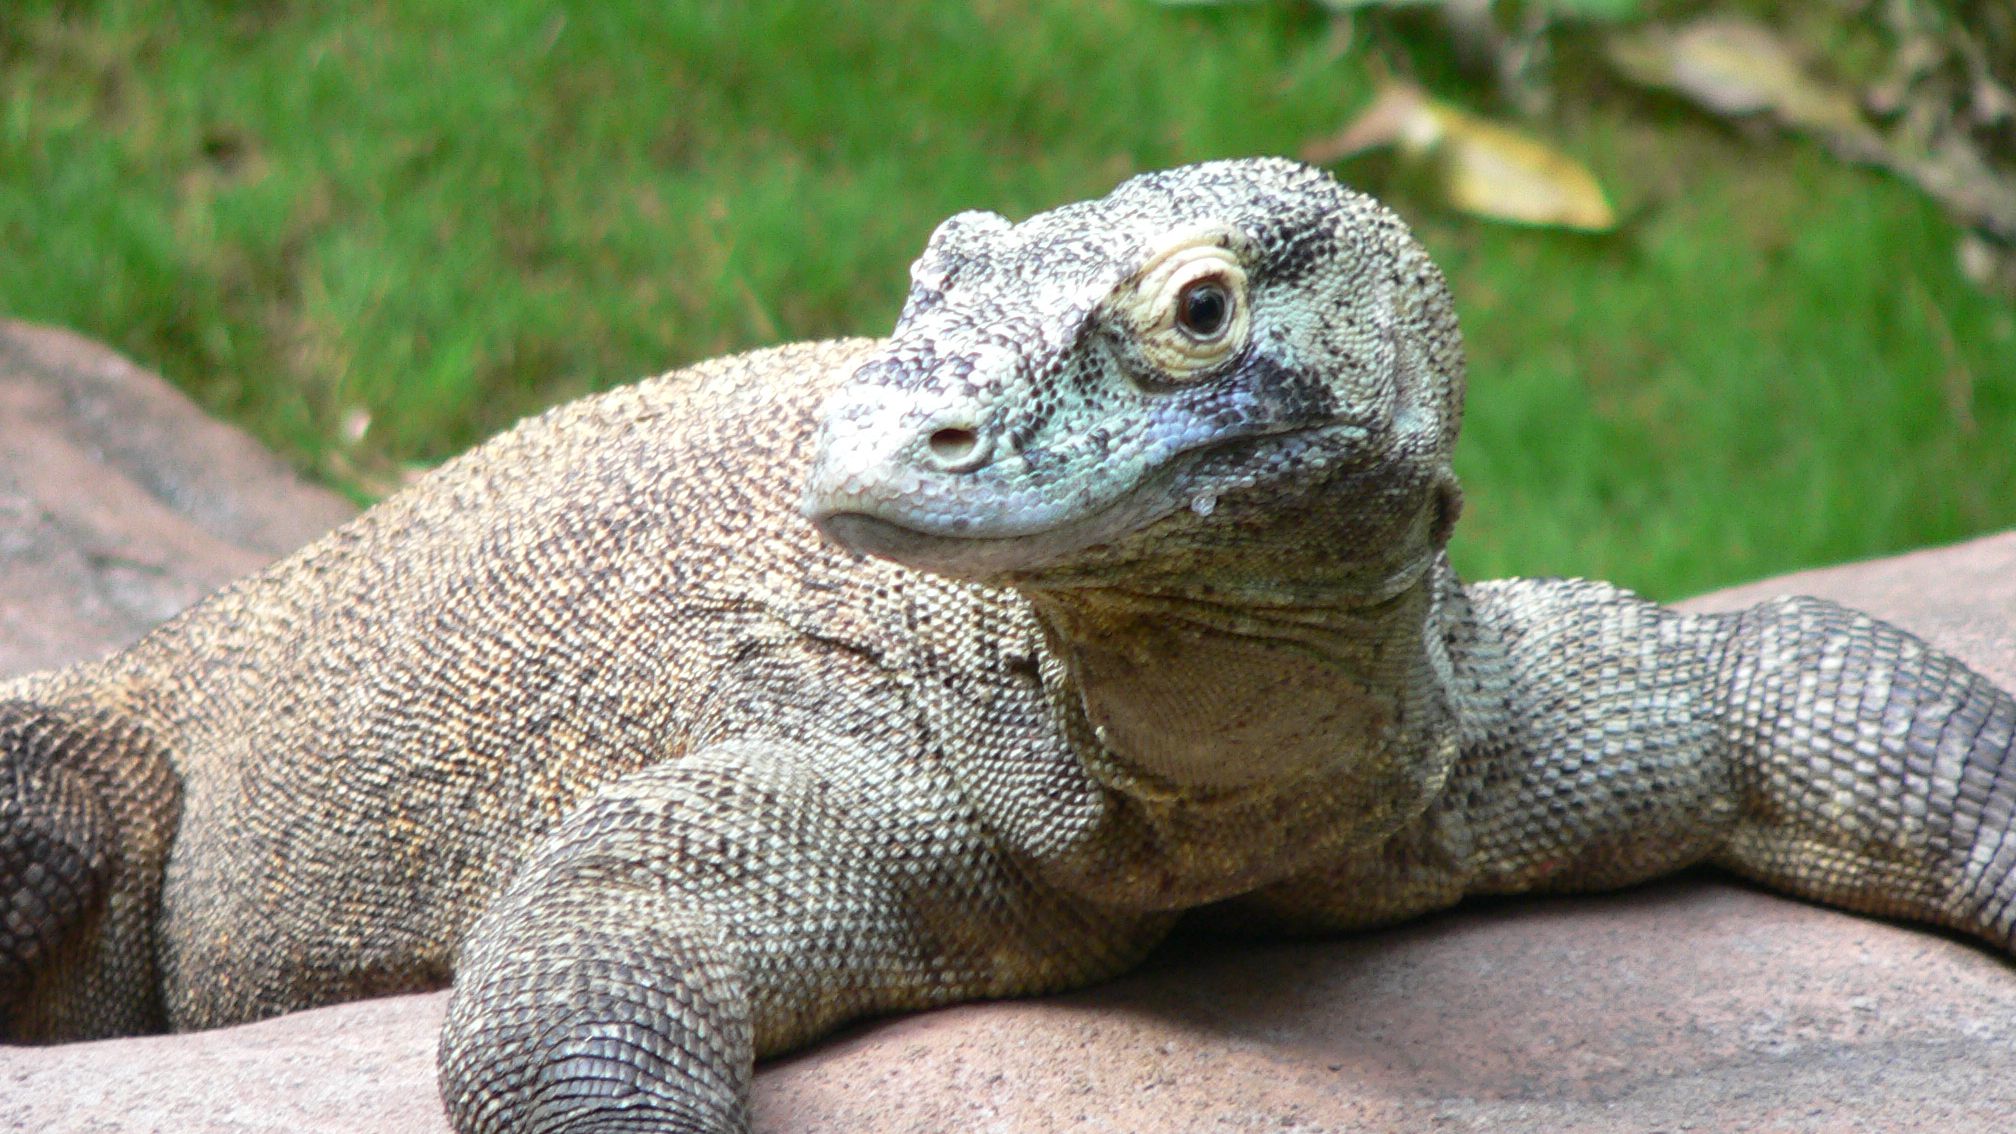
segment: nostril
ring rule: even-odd
[[[969,460],[974,456],[979,446],[979,438],[976,430],[960,427],[945,427],[935,431],[928,437],[928,446],[932,454],[942,465],[951,468]]]

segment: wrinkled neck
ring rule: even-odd
[[[1102,903],[1134,909],[1179,909],[1243,893],[1377,843],[1423,813],[1443,788],[1456,756],[1459,729],[1444,621],[1446,604],[1461,604],[1461,589],[1441,552],[1459,504],[1454,480],[1439,462],[1416,469],[1388,461],[1166,518],[1127,541],[1089,550],[1066,570],[1010,581],[1030,604],[1046,640],[1045,694],[1075,760],[1048,780],[1047,807],[1030,808],[1026,793],[993,814],[1017,838],[1042,845],[1042,873],[1059,886]]]
[[[1286,497],[1230,503],[1216,515],[1178,517],[1129,554],[1123,549],[1095,568],[1024,589],[1106,758],[1167,790],[1214,793],[1267,784],[1286,785],[1328,771],[1404,779],[1412,773],[1386,769],[1384,753],[1442,720],[1447,702],[1447,664],[1435,619],[1438,588],[1453,584],[1442,550],[1459,505],[1454,481],[1440,465],[1421,471],[1377,465],[1343,472]]]
[[[1112,770],[1141,790],[1209,795],[1268,785],[1286,786],[1326,772],[1383,774],[1384,754],[1420,723],[1422,701],[1441,701],[1426,626],[1433,597],[1432,572],[1425,571],[1397,594],[1330,596],[1327,601],[1254,605],[1214,596],[1108,589],[1031,596],[1051,645]]]
[[[1379,842],[1422,814],[1442,790],[1457,753],[1457,731],[1443,635],[1427,631],[1453,578],[1438,558],[1412,585],[1377,602],[1299,607],[1239,608],[1158,594],[1119,591],[1031,597],[1049,644],[1044,683],[1075,755],[1085,794],[1061,792],[1057,806],[1080,818],[1082,837],[1057,848],[1054,826],[1037,832],[1049,847],[1042,859],[1044,874],[1066,889],[1119,908],[1179,909],[1244,893]],[[1018,810],[1007,809],[1007,826],[1027,826]]]

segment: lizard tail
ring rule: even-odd
[[[0,1038],[31,1043],[159,1030],[162,1025],[152,934],[166,852],[179,811],[179,783],[162,749],[144,728],[114,712],[0,699]]]

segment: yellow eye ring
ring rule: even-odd
[[[1200,379],[1243,350],[1253,331],[1247,277],[1243,260],[1248,244],[1240,233],[1221,225],[1207,225],[1172,233],[1112,298],[1114,326],[1124,328],[1129,345],[1144,366],[1142,380],[1156,384],[1180,384]]]

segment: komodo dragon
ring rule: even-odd
[[[222,1024],[455,980],[440,1056],[442,1095],[459,1131],[745,1131],[752,1062],[867,1014],[1083,985],[1129,968],[1187,911],[1295,932],[1380,926],[1484,893],[1615,887],[1704,861],[1810,898],[2013,942],[2016,700],[1907,634],[1817,599],[1789,599],[1731,615],[1679,615],[1597,582],[1523,579],[1464,587],[1443,555],[1460,500],[1451,465],[1464,377],[1445,281],[1395,216],[1313,168],[1255,159],[1158,172],[1016,225],[984,212],[954,215],[929,240],[891,339],[795,345],[716,361],[554,410],[467,454],[281,564],[223,590],[116,657],[0,687],[0,1004],[13,1037],[41,1041]]]

